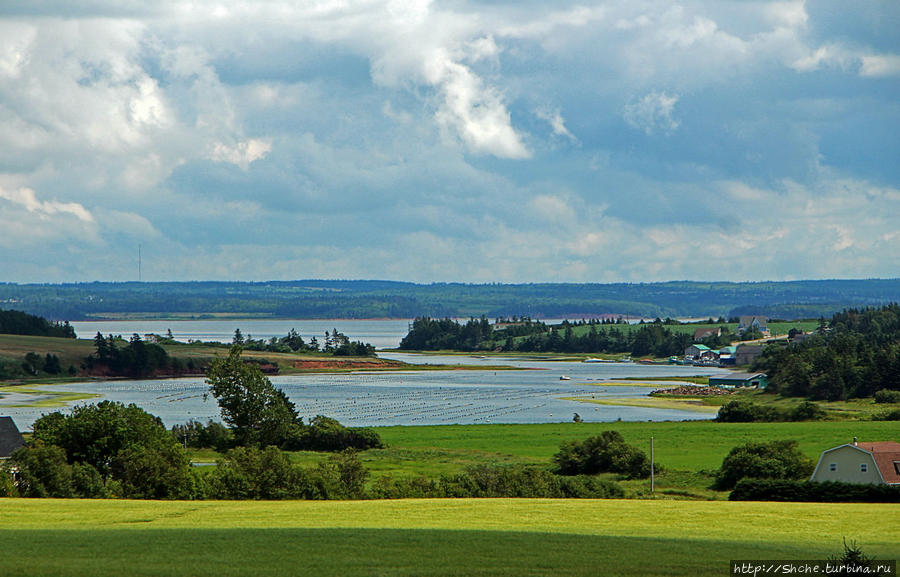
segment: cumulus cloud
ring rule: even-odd
[[[74,216],[79,220],[85,222],[93,222],[94,218],[92,214],[80,204],[76,203],[66,203],[55,201],[39,201],[34,190],[27,188],[23,188],[7,191],[0,187],[0,197],[6,200],[25,208],[28,212],[36,214],[40,216],[48,216],[60,214],[69,214]]]
[[[494,155],[502,158],[519,159],[528,158],[531,154],[512,125],[509,113],[498,90],[487,85],[466,66],[453,61],[445,51],[437,50],[431,56],[426,66],[425,76],[431,84],[437,86],[441,95],[442,104],[435,116],[443,127],[451,128],[473,152]]]
[[[587,281],[836,276],[895,270],[900,169],[892,156],[900,123],[892,82],[900,73],[900,46],[885,25],[899,9],[882,3],[856,19],[856,7],[790,1],[732,2],[644,0],[636,2],[526,4],[486,2],[438,3],[427,0],[350,0],[312,3],[219,1],[139,3],[93,0],[87,4],[40,2],[0,8],[0,179],[1,256],[11,281],[109,277],[106,270],[129,270],[129,241],[146,238],[165,251],[173,267],[158,272],[184,278],[289,278],[303,276],[389,277],[415,280],[548,281],[547,274]],[[111,259],[101,264],[78,252],[72,239],[105,246]]]
[[[678,95],[669,95],[664,92],[652,92],[625,106],[623,116],[630,125],[644,131],[647,135],[651,135],[656,131],[661,131],[667,135],[677,129],[680,123],[673,116],[674,108],[679,99]]]

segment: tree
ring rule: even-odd
[[[605,472],[620,473],[632,478],[644,478],[650,475],[650,463],[645,453],[639,449],[626,443],[618,431],[603,431],[600,435],[586,439],[582,442],[572,441],[562,444],[560,450],[553,458],[558,473],[562,475],[589,475]]]
[[[725,458],[717,475],[715,485],[719,489],[732,489],[739,480],[746,477],[776,479],[801,479],[810,475],[814,466],[813,462],[800,451],[797,441],[789,440],[767,442],[752,442],[733,448]]]
[[[44,372],[55,375],[61,373],[62,371],[60,364],[60,361],[58,356],[54,354],[47,353],[44,360],[43,367]]]
[[[69,416],[56,412],[40,417],[33,425],[33,438],[49,445],[54,445],[62,448],[69,463],[83,462],[92,466],[106,479],[112,474],[113,463],[121,451],[136,447],[144,447],[162,451],[174,446],[180,448],[174,438],[165,428],[159,419],[133,404],[127,406],[119,402],[103,401],[95,405],[75,406]]]
[[[228,358],[216,358],[208,367],[206,383],[210,386],[210,391],[217,399],[224,421],[234,429],[236,442],[241,445],[280,445],[288,436],[292,428],[301,423],[294,406],[282,391],[273,385],[256,364],[245,363],[242,358],[242,348],[236,345],[231,348]]]

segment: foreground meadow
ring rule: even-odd
[[[0,566],[3,574],[52,576],[187,575],[205,576],[270,575],[364,576],[373,575],[621,575],[628,576],[727,575],[729,559],[823,559],[841,552],[842,538],[852,539],[878,559],[895,559],[900,553],[900,524],[873,522],[898,518],[900,505],[870,504],[753,503],[614,500],[517,500],[489,499],[310,502],[169,502],[1,499],[0,504]]]

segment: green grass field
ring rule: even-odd
[[[653,435],[657,461],[670,468],[692,470],[718,469],[722,460],[733,447],[754,440],[765,441],[796,438],[802,451],[812,458],[817,458],[823,450],[851,441],[854,436],[862,440],[898,440],[897,422],[858,421],[839,421],[784,423],[718,423],[710,421],[676,422],[561,423],[521,425],[457,425],[418,427],[385,427],[376,429],[391,448],[402,448],[412,454],[447,451],[485,458],[514,458],[523,462],[547,463],[563,441],[586,438],[611,429],[619,431],[627,442],[649,451],[649,438]]]
[[[0,566],[7,575],[76,576],[164,576],[311,575],[344,577],[378,575],[625,575],[630,576],[727,575],[729,559],[797,559],[824,558],[841,553],[842,538],[854,539],[869,554],[885,560],[898,557],[900,524],[871,522],[875,518],[891,519],[900,515],[900,505],[789,504],[669,501],[479,500],[421,500],[317,502],[159,502],[2,499],[0,503]]]

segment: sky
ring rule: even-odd
[[[775,280],[900,277],[900,2],[663,0],[589,2],[364,0],[250,1],[35,0],[0,3],[0,282],[347,279],[384,279],[420,282],[647,282],[671,280]]]

